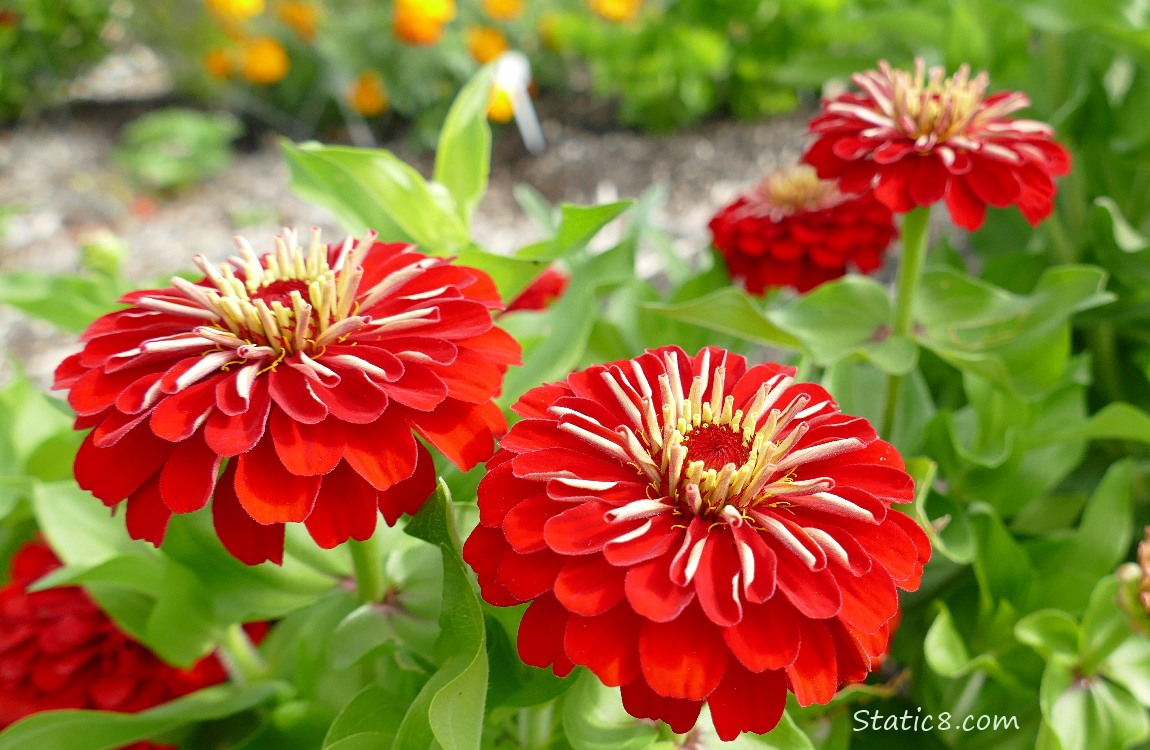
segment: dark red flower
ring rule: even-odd
[[[57,368],[55,388],[68,388],[78,430],[92,427],[74,462],[77,482],[111,507],[127,499],[126,523],[131,536],[161,544],[171,514],[196,511],[212,500],[216,531],[229,552],[248,564],[282,560],[284,523],[301,522],[323,548],[371,537],[380,511],[389,524],[419,508],[435,486],[433,459],[415,432],[464,471],[492,455],[493,435],[507,429],[500,409],[489,400],[499,392],[506,366],[519,360],[519,344],[492,323],[491,310],[502,307],[495,286],[484,272],[420,254],[410,245],[349,241],[326,248],[315,231],[308,249],[298,247],[294,233],[276,240],[276,251],[259,257],[240,239],[241,256],[216,268],[199,255],[194,259],[207,277],[196,284],[175,277],[172,287],[134,292],[121,299],[130,307],[99,318],[84,333],[85,348]]]
[[[809,131],[816,136],[803,158],[817,168],[820,177],[839,180],[842,190],[857,193],[873,187],[879,200],[898,214],[945,199],[952,220],[959,226],[972,231],[982,226],[986,206],[1017,206],[1032,226],[1051,214],[1055,192],[1053,177],[1068,173],[1071,161],[1065,149],[1053,139],[1053,129],[1047,124],[1027,119],[1011,119],[1006,116],[1030,105],[1029,99],[1021,92],[1000,92],[984,98],[989,79],[984,71],[972,79],[965,64],[949,79],[941,66],[928,71],[920,58],[913,74],[893,68],[884,60],[877,69],[853,75],[852,79],[862,93],[849,92],[822,103],[822,112],[811,121]]]
[[[80,587],[68,586],[29,593],[28,586],[62,565],[50,548],[41,542],[28,542],[12,558],[9,583],[0,589],[0,730],[31,714],[58,709],[92,709],[133,714],[228,679],[216,655],[207,656],[185,671],[166,664],[144,646],[120,631]],[[130,745],[133,750],[161,747],[147,742]],[[257,634],[267,631],[261,624]]]
[[[897,234],[892,213],[868,191],[858,196],[843,194],[832,181],[820,180],[808,164],[773,173],[753,191],[722,209],[709,223],[715,247],[725,260],[730,275],[752,293],[761,294],[769,287],[789,286],[803,292],[845,274],[849,265],[865,273],[873,272],[882,265],[883,254]]]
[[[570,278],[566,272],[555,266],[551,266],[546,269],[535,279],[507,305],[506,312],[518,310],[545,310],[557,299],[562,296],[568,285]]]
[[[728,741],[744,731],[767,732],[777,724],[789,689],[801,705],[827,702],[843,683],[861,680],[885,652],[898,606],[897,589],[915,590],[930,551],[928,539],[912,518],[889,507],[912,500],[914,487],[899,455],[861,418],[846,416],[819,385],[793,382],[794,369],[770,363],[748,368],[742,356],[707,347],[694,357],[669,346],[632,359],[596,366],[527,392],[513,408],[522,418],[505,437],[478,489],[480,523],[464,545],[464,557],[477,571],[483,596],[490,604],[509,606],[530,601],[519,630],[517,649],[525,662],[563,675],[584,664],[609,686],[621,686],[624,704],[632,716],[664,720],[678,733],[689,731],[706,701],[720,737]]]

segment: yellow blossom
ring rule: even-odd
[[[243,66],[243,78],[256,85],[270,85],[283,79],[290,69],[290,61],[284,48],[276,39],[269,37],[254,37],[247,40],[244,47]]]
[[[589,0],[590,7],[594,13],[607,20],[618,23],[633,20],[637,15],[643,0]]]
[[[220,79],[227,79],[234,73],[234,63],[232,58],[226,50],[219,47],[208,50],[202,58],[202,64],[205,70],[210,76]]]
[[[393,29],[396,37],[405,42],[416,45],[429,45],[437,43],[442,37],[444,26],[455,17],[456,10],[454,0],[395,0],[393,7]]]
[[[524,0],[483,0],[482,4],[485,12],[490,18],[501,21],[514,20],[522,15],[524,8]]]
[[[275,13],[279,19],[291,28],[302,41],[309,42],[313,40],[316,34],[319,15],[318,7],[306,2],[289,1],[280,3]]]
[[[497,58],[509,49],[508,39],[498,29],[490,27],[471,27],[466,31],[467,50],[478,63],[485,64]]]
[[[214,16],[223,21],[233,23],[239,23],[263,13],[264,7],[264,0],[204,0],[206,8]]]
[[[382,77],[378,72],[371,70],[362,71],[353,82],[348,92],[348,100],[353,109],[360,114],[369,117],[379,115],[389,110],[390,102]]]
[[[505,89],[498,87],[493,87],[489,98],[487,112],[487,118],[493,122],[502,123],[507,123],[513,118],[514,114],[511,97],[509,93]]]

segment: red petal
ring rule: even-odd
[[[409,412],[410,418],[418,432],[462,471],[468,471],[478,463],[490,457],[494,450],[494,440],[485,412],[492,410],[499,411],[495,404],[473,405],[447,398],[434,412]]]
[[[415,468],[411,476],[396,483],[387,489],[379,493],[379,508],[388,524],[393,526],[400,516],[405,513],[414,515],[436,488],[436,469],[431,455],[423,445],[419,444],[417,448],[417,459]]]
[[[277,404],[295,421],[310,424],[318,423],[328,415],[328,408],[318,397],[312,388],[311,381],[294,367],[282,365],[276,367],[268,374],[270,394]]]
[[[808,620],[802,624],[802,642],[795,662],[785,668],[799,706],[807,706],[815,703],[824,704],[831,700],[838,688],[837,669],[833,639],[824,624],[816,620]]]
[[[499,365],[521,365],[521,346],[507,331],[494,327],[485,333],[457,342],[459,346],[477,352],[490,362]]]
[[[241,505],[234,489],[237,462],[232,461],[217,486],[212,505],[213,520],[217,535],[228,552],[245,564],[254,565],[267,561],[282,565],[284,544],[284,524],[263,525],[254,521]]]
[[[158,436],[173,442],[181,441],[191,436],[207,419],[215,404],[215,379],[207,379],[194,384],[162,400],[151,413],[151,429]]]
[[[271,412],[269,424],[277,455],[287,470],[293,474],[304,476],[324,475],[333,470],[343,457],[346,443],[343,423],[332,417],[317,423],[308,425],[293,421],[282,409],[275,409]]]
[[[949,182],[946,197],[946,203],[951,219],[958,227],[971,231],[975,231],[981,227],[984,221],[986,208],[984,202],[980,200],[966,184],[965,180],[953,179]]]
[[[558,503],[543,495],[530,497],[514,506],[505,516],[502,521],[502,528],[508,542],[515,551],[524,554],[538,551],[547,547],[548,543],[545,534],[545,526],[552,517],[569,507],[565,504]]]
[[[678,540],[673,528],[678,520],[672,513],[664,513],[645,520],[640,526],[650,525],[644,534],[624,541],[610,541],[603,546],[603,555],[613,566],[628,567],[661,556],[672,548]]]
[[[707,535],[694,581],[698,601],[709,620],[719,626],[728,626],[736,624],[742,619],[740,562],[732,539],[728,534],[719,529]]]
[[[770,671],[754,674],[732,663],[719,687],[709,696],[707,701],[716,731],[722,741],[734,741],[741,732],[767,733],[776,727],[784,711],[788,689],[786,674],[782,671]]]
[[[593,617],[572,616],[568,619],[564,640],[565,653],[571,661],[588,667],[605,685],[613,687],[625,684],[641,676],[637,645],[641,621],[625,606],[619,606]]]
[[[699,607],[688,607],[676,618],[668,622],[642,622],[639,640],[639,655],[643,675],[651,689],[660,696],[692,700],[704,700],[718,686],[727,668],[729,653],[722,640],[719,630],[709,622]]]
[[[214,410],[204,425],[204,440],[214,451],[223,456],[232,457],[251,450],[264,436],[272,402],[267,386],[257,383],[251,395],[247,410],[230,416],[220,409]]]
[[[518,652],[525,664],[541,668],[551,666],[554,673],[560,677],[566,676],[574,666],[564,653],[563,641],[568,615],[553,597],[543,596],[533,601],[524,613],[520,626],[517,639]]]
[[[254,363],[236,369],[217,379],[216,384],[216,405],[217,409],[230,416],[242,414],[251,408],[251,400],[256,391],[262,391],[266,397],[268,384],[267,379],[259,376],[259,364]],[[254,371],[249,392],[242,392],[239,388],[239,376],[246,371]]]
[[[744,608],[743,619],[734,626],[724,629],[723,634],[725,641],[733,654],[751,672],[780,669],[794,662],[800,647],[801,630],[805,623],[790,604],[782,596],[777,596],[761,604],[749,604]]]
[[[312,537],[321,548],[330,549],[352,538],[362,541],[371,537],[376,527],[378,515],[378,492],[345,463],[341,463],[323,478],[319,494],[314,507],[306,521],[306,526]]]
[[[327,406],[331,415],[345,422],[356,424],[369,424],[380,418],[389,405],[389,399],[382,389],[364,372],[350,369],[340,369],[340,382],[327,389],[316,384],[314,390]]]
[[[915,170],[914,160],[904,160],[890,165],[878,172],[878,178],[874,191],[875,196],[885,205],[895,213],[905,213],[914,208],[916,204],[909,195],[908,185]]]
[[[567,610],[575,614],[590,616],[602,614],[624,599],[623,571],[612,566],[600,554],[568,558],[554,582],[554,592],[557,599]]]
[[[410,427],[396,410],[389,410],[382,418],[372,425],[347,425],[345,429],[346,445],[342,454],[347,463],[377,489],[386,490],[394,484],[411,476],[416,464],[417,452],[416,441]]]
[[[195,438],[177,444],[165,463],[160,475],[160,491],[165,504],[175,513],[190,513],[207,505],[216,481],[221,459],[202,440]]]
[[[163,541],[172,512],[164,502],[160,494],[159,477],[154,475],[127,498],[126,526],[131,538],[145,540],[158,547]]]
[[[989,158],[975,158],[970,171],[966,176],[965,183],[982,201],[996,207],[1006,207],[1016,202],[1021,194],[1021,187],[1012,167],[995,159]]]
[[[71,385],[68,395],[68,403],[78,414],[85,415],[98,413],[111,407],[122,392],[142,377],[150,374],[132,370],[110,374],[106,374],[102,370],[92,369],[87,372]]]
[[[861,576],[855,577],[837,567],[833,569],[843,600],[842,610],[838,613],[838,618],[848,625],[865,633],[874,633],[893,617],[898,610],[897,592],[889,574],[881,566],[873,566],[870,572]]]
[[[480,481],[477,492],[480,522],[487,526],[493,527],[502,525],[503,520],[515,505],[529,497],[542,496],[539,484],[517,478],[513,475],[511,461],[506,461],[495,466],[489,461],[486,468],[487,472]]]
[[[171,452],[173,445],[154,436],[145,424],[140,424],[114,445],[106,448],[94,447],[92,433],[87,436],[78,451],[74,465],[74,474],[80,487],[89,491],[107,505],[114,505],[127,497],[158,471]]]
[[[635,566],[629,569],[625,578],[625,591],[628,601],[637,613],[656,622],[662,622],[672,620],[680,615],[694,597],[694,586],[679,586],[673,583],[670,577],[670,565],[674,552],[669,552],[663,556]],[[681,533],[675,535],[681,539]]]
[[[948,172],[936,155],[930,154],[918,158],[914,173],[910,180],[908,188],[910,197],[915,203],[921,206],[930,206],[943,198],[949,176]]]
[[[641,524],[637,521],[608,522],[604,516],[612,507],[599,501],[580,504],[558,513],[547,520],[543,528],[544,536],[548,545],[558,553],[570,555],[582,555],[601,551],[606,543],[632,531]]]
[[[507,548],[504,539],[504,546],[506,550],[497,569],[498,578],[508,592],[521,601],[528,601],[552,590],[558,575],[569,558],[554,553],[547,549],[525,555],[521,555]]]
[[[621,693],[624,707],[630,715],[641,719],[645,718],[662,721],[669,725],[674,733],[687,734],[696,724],[703,702],[661,697],[653,692],[643,680],[635,680],[622,686]]]
[[[234,485],[240,504],[255,521],[262,524],[305,521],[314,505],[320,488],[320,477],[301,477],[291,474],[282,466],[269,439],[264,439],[250,451],[242,455],[236,460],[237,468]]]
[[[456,361],[450,365],[442,366],[434,366],[430,368],[446,388],[446,394],[459,400],[471,403],[480,403],[490,399],[499,392],[502,386],[503,371],[480,353],[466,349],[460,349]]]
[[[835,615],[841,610],[842,598],[837,583],[829,570],[825,568],[816,572],[811,571],[796,555],[786,550],[776,550],[778,564],[777,581],[779,589],[802,614],[813,619],[825,619]]]
[[[413,362],[407,362],[403,376],[393,382],[382,382],[378,383],[390,399],[417,410],[426,412],[437,408],[448,397],[448,388],[440,378],[429,367]]]

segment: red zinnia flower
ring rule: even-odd
[[[827,702],[841,684],[862,679],[886,650],[898,602],[896,589],[915,590],[931,548],[913,519],[888,507],[912,500],[913,484],[898,454],[863,419],[844,415],[819,385],[793,382],[794,368],[765,363],[748,369],[743,357],[710,347],[691,358],[674,346],[572,374],[565,381],[529,390],[513,408],[523,417],[504,438],[478,489],[480,524],[465,543],[464,557],[476,570],[485,600],[504,607],[531,600],[518,632],[518,650],[524,662],[565,675],[577,664],[588,666],[606,685],[621,686],[624,704],[632,716],[664,720],[678,733],[689,731],[706,701],[721,739],[731,740],[743,731],[767,732],[778,723],[789,688],[801,705]]]
[[[224,682],[228,677],[216,656],[207,656],[185,671],[164,663],[148,649],[123,633],[80,587],[69,586],[28,593],[29,585],[62,565],[50,548],[41,542],[29,542],[19,549],[11,561],[10,582],[0,589],[0,730],[28,715],[55,709],[91,709],[129,713],[136,713],[206,687]],[[133,750],[160,747],[151,743],[132,744]],[[255,632],[260,635],[267,629],[262,623]]]
[[[563,295],[569,283],[570,277],[561,269],[556,266],[551,266],[546,269],[522,291],[507,305],[506,312],[518,310],[545,310],[556,300]]]
[[[1055,189],[1053,177],[1069,172],[1070,156],[1053,138],[1053,128],[1035,120],[1006,118],[1009,114],[1029,106],[1029,99],[1021,92],[999,92],[984,99],[989,77],[983,72],[971,79],[966,64],[950,79],[940,66],[931,69],[927,80],[924,62],[919,58],[913,74],[892,68],[886,61],[880,61],[879,69],[857,74],[851,78],[863,93],[846,93],[823,103],[823,111],[810,122],[809,131],[817,136],[804,155],[804,160],[815,166],[820,177],[838,179],[844,191],[861,192],[874,186],[878,199],[899,214],[918,206],[927,206],[945,198],[951,218],[958,226],[974,231],[982,225],[987,204],[998,207],[1016,205],[1032,226],[1051,214]]]
[[[752,293],[761,295],[767,287],[791,286],[802,293],[846,273],[848,264],[867,274],[881,267],[883,253],[897,235],[891,211],[875,199],[871,190],[857,196],[841,193],[833,181],[820,180],[810,165],[799,165],[771,175],[753,191],[722,209],[709,223],[715,247],[725,260],[730,274]]]
[[[84,350],[66,359],[56,371],[56,388],[70,387],[69,402],[78,414],[76,429],[95,427],[78,451],[74,469],[79,484],[112,507],[127,498],[127,527],[132,536],[161,544],[170,515],[204,508],[214,491],[213,513],[218,537],[234,556],[250,564],[282,560],[284,523],[304,522],[315,541],[328,549],[349,539],[369,539],[381,510],[388,524],[418,509],[434,488],[435,471],[430,453],[415,438],[413,430],[465,471],[492,454],[494,434],[507,429],[500,409],[489,400],[499,392],[507,364],[519,362],[518,343],[492,323],[491,310],[502,307],[492,280],[484,272],[420,254],[408,245],[365,241],[324,247],[316,230],[306,251],[298,247],[294,233],[276,240],[276,252],[259,257],[240,239],[241,256],[216,268],[199,255],[194,259],[207,277],[196,285],[177,277],[170,288],[134,292],[121,299],[131,307],[102,317],[86,329]],[[217,484],[220,464],[230,458]]]

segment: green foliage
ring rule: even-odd
[[[143,189],[165,193],[192,186],[224,170],[230,165],[232,157],[231,142],[241,134],[240,124],[232,115],[225,113],[205,113],[183,108],[168,108],[147,114],[125,126],[118,145],[113,153],[113,161],[125,171],[131,180]]]

